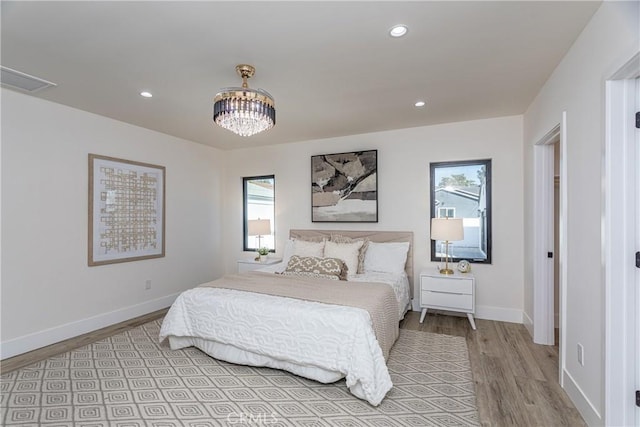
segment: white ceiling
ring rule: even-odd
[[[426,2],[267,2],[15,2],[1,1],[1,62],[4,66],[57,83],[57,87],[36,92],[35,96],[222,149],[232,149],[500,116],[522,114],[600,4],[600,1]],[[234,66],[242,62],[256,66],[256,76],[249,81],[250,87],[263,88],[275,97],[278,124],[270,131],[245,139],[217,127],[212,120],[212,100],[219,88],[241,85]],[[398,23],[407,24],[410,32],[401,39],[390,38],[388,29]],[[412,106],[419,98],[428,102],[421,110]],[[150,99],[140,97],[139,91],[148,90],[155,95]]]

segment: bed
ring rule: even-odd
[[[412,232],[386,232],[315,230],[291,230],[282,263],[266,267],[258,271],[226,276],[184,292],[177,298],[164,319],[160,334],[160,341],[167,339],[172,349],[194,346],[215,358],[239,364],[286,370],[300,376],[328,384],[344,378],[351,393],[373,405],[378,405],[393,386],[385,363],[389,352],[398,335],[398,323],[409,308],[412,288]],[[321,263],[340,268],[308,272],[296,269],[305,262]],[[354,247],[358,247],[357,260],[353,258]],[[348,280],[336,280],[332,272]],[[404,259],[399,256],[405,247]]]

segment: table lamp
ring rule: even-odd
[[[464,238],[464,232],[462,219],[448,218],[432,218],[431,223],[431,239],[436,241],[440,240],[445,242],[445,268],[438,270],[442,274],[450,275],[454,273],[454,270],[448,268],[449,249],[449,242],[463,240]]]
[[[258,236],[258,246],[257,250],[261,248],[261,237],[267,235],[271,235],[271,227],[269,219],[256,219],[252,220],[248,220],[248,236]]]

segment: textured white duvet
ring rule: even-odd
[[[377,406],[391,388],[392,384],[383,355],[372,328],[369,313],[362,309],[225,289],[203,287],[186,291],[178,297],[165,317],[160,333],[160,341],[168,338],[172,349],[195,346],[216,358],[234,363],[283,369],[322,382],[333,382],[345,376],[347,386],[354,395]]]
[[[362,309],[231,290],[203,287],[186,291],[177,298],[164,320],[160,334],[160,340],[168,339],[172,349],[194,346],[215,358],[244,365],[261,366],[284,370],[327,384],[345,378],[350,392],[374,405],[378,405],[392,386],[384,358],[372,328],[369,313]],[[385,283],[393,288],[398,304],[399,320],[403,318],[410,305],[410,285],[406,274],[369,273],[352,276],[348,280]],[[265,266],[261,271],[274,273],[284,271],[286,263]]]

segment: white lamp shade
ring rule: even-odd
[[[431,223],[431,240],[454,241],[464,240],[463,219],[445,218],[432,218]]]
[[[263,236],[271,234],[271,227],[269,219],[258,219],[254,220],[248,220],[248,236]]]

